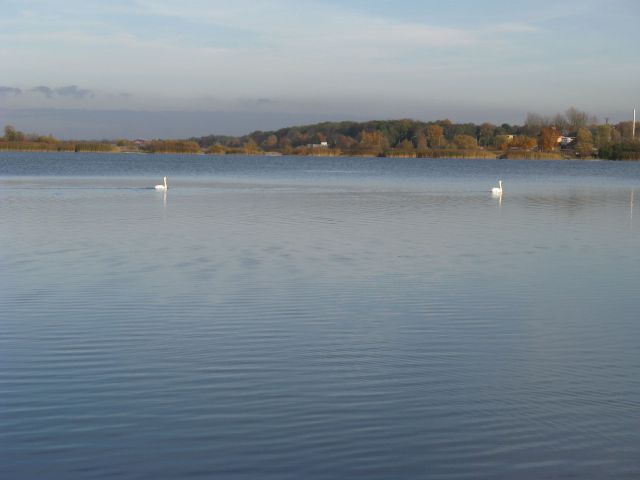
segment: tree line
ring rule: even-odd
[[[588,158],[596,156],[613,159],[623,151],[623,159],[640,158],[640,147],[632,136],[632,122],[622,122],[615,124],[599,123],[597,118],[585,112],[572,107],[563,112],[548,117],[530,112],[522,125],[482,123],[454,123],[447,119],[430,122],[417,121],[409,119],[359,122],[350,121],[334,122],[324,122],[311,125],[289,127],[271,131],[256,131],[241,137],[211,135],[189,139],[199,144],[202,149],[210,153],[240,153],[277,152],[285,154],[325,154],[438,157],[443,156],[489,156],[500,155],[509,158],[564,158],[569,157]]]
[[[501,155],[506,157],[555,158],[571,157],[586,158],[597,156],[604,158],[614,158],[618,151],[625,151],[625,158],[640,158],[640,150],[632,134],[632,122],[621,122],[617,124],[598,123],[598,118],[572,107],[561,113],[547,117],[530,112],[522,125],[482,123],[454,123],[447,119],[428,122],[407,119],[399,120],[376,120],[365,122],[324,122],[311,125],[289,127],[271,131],[258,131],[239,137],[212,135],[190,139],[211,153],[249,153],[258,151],[288,154],[331,154],[401,156],[456,156],[465,152],[479,156]]]
[[[115,146],[108,142],[104,141],[64,141],[58,140],[51,135],[27,134],[18,130],[11,125],[4,126],[4,135],[0,139],[0,150],[44,151],[86,152],[110,152],[115,150]]]
[[[4,128],[4,136],[0,138],[0,150],[109,151],[135,151],[151,153],[266,154],[387,156],[392,157],[445,157],[568,158],[640,159],[640,143],[635,139],[631,121],[609,124],[608,120],[603,123],[588,113],[572,107],[563,112],[550,116],[528,113],[522,125],[482,123],[455,123],[447,119],[427,122],[408,119],[388,120],[325,122],[302,126],[293,126],[271,131],[255,131],[245,136],[228,136],[212,135],[179,140],[161,139],[146,141],[119,140],[115,141],[60,141],[49,135],[25,134],[8,125]]]

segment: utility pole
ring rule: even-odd
[[[634,108],[633,112],[633,116],[632,133],[632,141],[635,140],[635,135],[636,117],[636,109]]]

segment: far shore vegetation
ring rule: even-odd
[[[640,160],[640,141],[636,140],[632,122],[602,123],[587,113],[572,107],[552,117],[529,113],[523,125],[481,123],[454,123],[449,120],[426,122],[407,119],[397,120],[357,122],[350,121],[317,123],[312,125],[288,127],[273,131],[256,131],[244,136],[227,136],[213,135],[183,139],[129,139],[86,141],[58,140],[50,135],[26,134],[7,124],[4,129],[4,136],[0,138],[0,150],[87,152],[156,153],[269,155],[352,156],[370,156],[396,158],[496,158],[521,159],[579,159]]]

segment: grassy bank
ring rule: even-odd
[[[118,150],[113,144],[94,142],[57,142],[53,143],[37,142],[12,142],[0,141],[0,151],[28,151],[51,152],[114,152]]]
[[[546,152],[524,151],[510,151],[500,155],[499,158],[506,159],[529,160],[562,160],[568,158],[557,152]]]

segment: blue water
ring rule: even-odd
[[[640,163],[141,155],[0,153],[0,479],[168,478],[293,479],[640,478],[640,208]],[[500,178],[505,182],[503,198],[493,198],[488,191]],[[167,174],[170,188],[166,195],[152,189]]]

